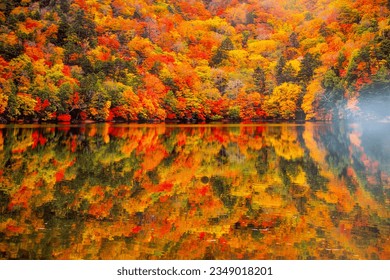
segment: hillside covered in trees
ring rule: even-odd
[[[386,107],[390,102],[390,35],[389,16],[390,0],[191,0],[68,0],[22,1],[9,0],[0,2],[0,121],[81,121],[85,120],[106,121],[195,120],[199,121],[232,120],[296,119],[317,120],[347,118],[382,119],[387,117]]]

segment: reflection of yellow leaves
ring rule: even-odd
[[[123,145],[121,150],[123,154],[129,155],[138,147],[138,143],[137,142],[129,141],[125,141],[127,142]]]
[[[322,167],[325,167],[325,163],[326,151],[320,146],[318,144],[314,137],[314,133],[317,128],[314,123],[306,123],[304,132],[303,133],[303,137],[306,146],[309,150],[311,158],[316,162]]]
[[[329,190],[325,191],[320,191],[315,194],[319,199],[323,199],[329,203],[333,203],[338,205],[340,211],[347,212],[351,212],[355,204],[355,199],[351,195],[344,182],[337,178],[331,176],[327,185]]]
[[[142,165],[145,170],[152,170],[159,165],[162,160],[166,157],[166,150],[161,147],[157,147],[159,148],[154,149],[145,155],[147,156],[144,157],[144,161]]]
[[[253,202],[254,209],[265,208],[280,208],[283,204],[283,199],[279,196],[273,196],[263,193],[263,195],[257,194],[253,195],[252,200],[252,204]]]
[[[90,207],[88,213],[98,218],[105,218],[109,216],[110,215],[110,211],[113,205],[113,203],[111,199],[107,200],[109,201],[102,201],[97,203],[93,203]]]
[[[378,201],[372,197],[372,196],[368,191],[361,187],[359,187],[356,191],[356,198],[359,202],[359,205],[365,209],[367,208],[371,211],[373,212],[377,212],[381,217],[385,217],[389,218],[390,214],[388,210],[385,206],[385,205],[378,203]]]
[[[110,142],[109,130],[109,126],[108,125],[104,125],[102,129],[102,134],[104,143],[106,143],[106,144]]]
[[[0,232],[4,233],[8,236],[17,235],[23,232],[24,232],[25,229],[18,225],[18,222],[10,218],[4,222],[0,222]]]
[[[252,204],[254,208],[254,209],[265,208],[279,208],[283,206],[284,202],[281,196],[273,191],[272,195],[268,191],[268,189],[276,189],[280,188],[278,182],[274,181],[270,180],[272,181],[268,181],[265,183],[259,183],[253,184]]]
[[[26,134],[23,135],[25,136],[23,139],[19,139],[21,140],[15,142],[13,147],[12,148],[12,153],[17,154],[22,153],[25,151],[34,144],[34,142],[31,134],[26,135]]]
[[[231,195],[239,197],[248,197],[250,196],[252,192],[250,183],[248,182],[242,183],[244,184],[237,183],[237,185],[233,186],[231,193]]]
[[[3,151],[4,140],[2,131],[0,129],[0,151]]]
[[[299,167],[299,171],[297,175],[294,177],[291,176],[290,179],[292,184],[291,185],[296,196],[303,196],[310,188],[307,182],[306,175],[306,173],[301,169],[303,168]]]
[[[230,225],[226,224],[224,225],[219,225],[206,227],[204,228],[206,232],[211,233],[215,235],[215,238],[219,238],[225,234],[228,234],[230,231]],[[214,240],[207,240],[210,242],[214,242]]]
[[[101,258],[105,260],[115,259],[116,260],[120,260],[122,259],[127,260],[134,259],[134,252],[132,251],[125,250],[125,249],[127,245],[124,241],[114,241],[108,243],[107,246],[102,246],[101,250],[99,252]]]
[[[133,214],[137,212],[144,212],[144,210],[148,207],[152,200],[151,197],[145,196],[147,197],[141,197],[141,199],[137,198],[139,199],[131,198],[127,199],[126,203],[124,203],[122,207],[130,214]]]
[[[288,160],[291,160],[303,157],[304,155],[304,151],[298,140],[297,130],[287,125],[282,125],[280,137],[275,137],[275,135],[269,135],[267,140],[271,142],[271,145],[275,148],[276,154]]]

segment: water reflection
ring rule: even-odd
[[[348,125],[309,124],[302,125],[247,125],[215,126],[115,125],[55,126],[2,126],[0,132],[0,259],[390,259],[390,200],[390,137],[388,124]]]

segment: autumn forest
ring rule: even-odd
[[[261,0],[189,0],[73,0],[18,1],[9,0],[0,2],[0,122],[81,122],[86,120],[127,122],[134,121],[238,121],[279,120],[382,119],[388,117],[385,111],[390,99],[389,86],[390,53],[389,0]]]
[[[0,259],[40,259],[235,260],[390,259],[390,20],[390,1],[381,0],[92,0],[0,0]]]

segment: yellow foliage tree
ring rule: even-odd
[[[0,114],[3,114],[6,108],[8,101],[8,96],[4,94],[2,89],[0,89]]]
[[[297,104],[302,91],[302,88],[298,85],[291,83],[284,83],[279,86],[275,87],[270,97],[265,101],[264,108],[269,117],[280,117],[284,119],[295,119],[295,115],[298,108]]]
[[[318,102],[318,98],[324,91],[324,90],[321,85],[321,81],[317,79],[310,82],[311,83],[307,86],[307,90],[305,96],[303,97],[303,101],[301,107],[305,113],[306,115],[306,119],[309,120],[314,118],[317,116],[315,103]]]

